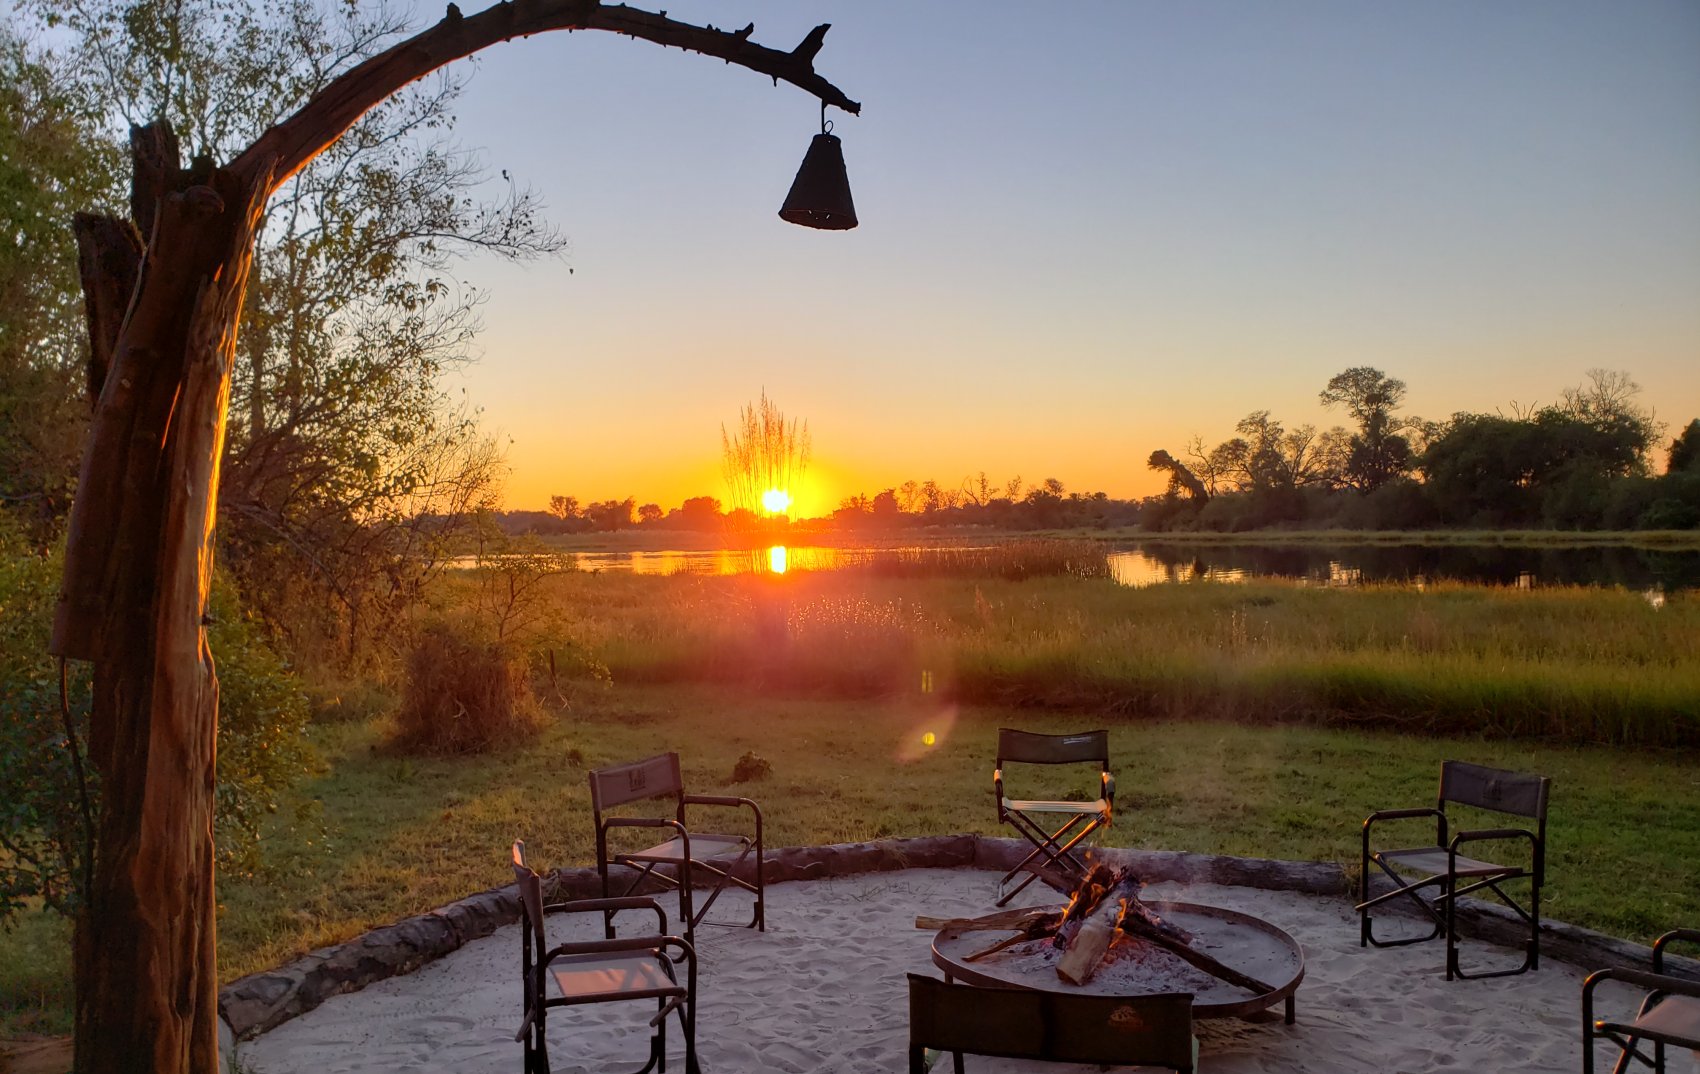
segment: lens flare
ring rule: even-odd
[[[922,739],[923,746],[931,747],[936,744],[936,735],[930,731],[923,734]]]

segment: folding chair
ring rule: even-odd
[[[1040,868],[1054,868],[1066,874],[1067,879],[1078,882],[1088,868],[1074,849],[1097,828],[1111,824],[1115,786],[1108,759],[1108,732],[1103,730],[1063,735],[1051,735],[1000,728],[994,782],[999,822],[1011,824],[1035,849],[999,880],[1000,889],[1037,860]],[[1046,765],[1098,763],[1101,795],[1095,800],[1011,800],[1004,791],[1004,767],[1008,763]],[[1038,871],[1031,871],[1021,883],[998,899],[996,905],[1004,906],[1040,875]],[[1060,823],[1060,828],[1047,832],[1048,825]]]
[[[696,961],[693,946],[677,936],[666,935],[666,915],[651,898],[637,897],[545,903],[540,876],[526,865],[523,841],[513,843],[512,857],[522,905],[522,968],[524,1020],[514,1039],[524,1044],[524,1074],[549,1074],[545,1016],[550,1008],[654,998],[658,1008],[648,1024],[653,1028],[648,1061],[636,1074],[645,1074],[655,1068],[665,1071],[666,1017],[676,1011],[684,1034],[686,1074],[699,1074],[695,1050]],[[658,932],[649,935],[562,944],[551,948],[545,938],[544,918],[551,913],[600,912],[609,916],[622,910],[648,910],[657,914]],[[679,985],[674,962],[681,961],[687,966],[686,983]],[[561,995],[550,999],[546,987],[552,978]]]
[[[1549,779],[1450,760],[1443,763],[1437,807],[1376,811],[1363,822],[1359,888],[1360,946],[1395,947],[1446,937],[1446,979],[1467,979],[1513,975],[1538,968],[1540,943],[1539,907],[1544,868]],[[1523,963],[1515,969],[1467,973],[1459,966],[1456,910],[1458,898],[1485,888],[1524,919],[1530,930]],[[1371,909],[1402,896],[1408,898],[1435,923],[1429,934],[1389,940],[1374,936]],[[1371,850],[1371,829],[1375,823],[1432,816],[1436,819],[1437,835],[1433,846],[1390,850]],[[1447,803],[1533,819],[1536,828],[1498,828],[1457,832],[1448,840]],[[1459,850],[1471,842],[1522,839],[1530,844],[1529,865],[1502,865],[1467,857]],[[1395,883],[1394,890],[1371,898],[1369,869],[1372,862]],[[1527,878],[1531,883],[1527,910],[1500,887],[1506,882]],[[1432,886],[1438,890],[1432,899],[1424,899],[1421,891]],[[1395,870],[1418,874],[1415,880]]]
[[[728,885],[754,894],[753,918],[746,926],[765,931],[765,897],[762,814],[757,804],[748,798],[694,795],[684,793],[678,753],[668,753],[638,761],[592,771],[589,776],[596,833],[597,861],[604,897],[610,894],[610,866],[621,865],[638,871],[623,894],[630,895],[649,877],[678,890],[681,921],[685,924],[686,939],[694,944],[697,924],[730,924],[704,921],[709,910]],[[749,808],[754,813],[754,835],[694,833],[686,827],[686,808],[690,806]],[[609,834],[612,829],[629,827],[672,829],[672,837],[656,845],[633,852],[610,851]],[[673,817],[604,816],[606,810],[632,802],[666,797],[673,801]],[[693,874],[701,869],[717,878],[707,899],[698,909],[694,903]],[[755,882],[744,881],[734,873],[753,852]],[[735,856],[725,868],[708,863],[708,859]],[[608,938],[615,936],[611,914],[605,927]],[[672,867],[672,875],[657,870],[661,866]]]
[[[1596,972],[1585,980],[1582,996],[1584,1074],[1594,1074],[1594,1040],[1607,1038],[1622,1050],[1612,1074],[1624,1074],[1632,1058],[1662,1074],[1666,1074],[1665,1051],[1667,1044],[1693,1049],[1700,1055],[1700,982],[1665,974],[1664,949],[1672,941],[1700,942],[1700,929],[1678,929],[1660,936],[1653,945],[1652,972],[1608,969]],[[1633,1019],[1627,1022],[1594,1019],[1594,990],[1604,980],[1617,980],[1650,989]],[[1639,1049],[1642,1041],[1652,1042],[1654,1055],[1650,1058]]]
[[[926,1074],[946,1050],[952,1053],[955,1074],[964,1074],[963,1052],[993,1057],[1042,1060],[1085,1064],[1155,1066],[1187,1074],[1195,1072],[1197,1057],[1192,1025],[1192,995],[1184,993],[1164,993],[1136,996],[1062,995],[1030,989],[976,987],[909,973],[910,1025],[909,1074]]]

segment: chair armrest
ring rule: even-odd
[[[561,944],[551,949],[544,957],[541,964],[546,965],[560,955],[600,954],[646,950],[661,951],[669,942],[680,938],[666,935],[647,935],[589,941],[573,941]]]
[[[1583,995],[1584,1014],[1589,1024],[1593,1022],[1591,1015],[1592,993],[1599,983],[1608,980],[1616,980],[1652,991],[1700,998],[1700,982],[1640,970],[1624,968],[1599,970],[1589,975],[1584,984]]]
[[[1422,807],[1416,808],[1381,810],[1373,812],[1364,822],[1366,827],[1375,822],[1392,820],[1409,819],[1428,816],[1443,817],[1443,813],[1435,807]]]
[[[758,804],[750,798],[731,796],[719,796],[683,794],[680,801],[679,816],[682,823],[686,805],[701,805],[732,808],[748,807],[753,812],[755,823],[755,840],[758,846],[762,845],[763,830],[763,814]]]
[[[1682,941],[1700,943],[1700,929],[1679,928],[1668,932],[1657,938],[1653,945],[1653,972],[1662,973],[1664,948],[1670,943],[1676,941]]]
[[[1529,843],[1532,857],[1531,872],[1538,881],[1544,880],[1544,855],[1539,839],[1534,833],[1525,829],[1506,828],[1461,831],[1454,836],[1449,845],[1449,854],[1456,856],[1459,846],[1471,842],[1518,839],[1526,839]]]
[[[555,913],[604,912],[632,909],[645,909],[654,911],[658,919],[658,932],[665,933],[667,923],[665,912],[653,898],[641,896],[578,899],[545,904],[542,911],[546,914]]]

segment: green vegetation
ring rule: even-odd
[[[1455,585],[1330,589],[1278,583],[1127,588],[1066,575],[1012,583],[996,578],[892,578],[854,572],[719,577],[564,574],[548,579],[549,592],[564,610],[552,642],[589,656],[619,683],[716,683],[818,696],[865,697],[918,694],[927,688],[960,701],[1111,712],[1134,719],[1215,719],[1257,724],[1296,721],[1421,732],[1644,746],[1700,746],[1700,600],[1679,592],[1655,608],[1637,594],[1584,587],[1522,591]]]

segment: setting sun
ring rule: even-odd
[[[777,515],[787,512],[791,504],[791,498],[787,491],[777,489],[769,489],[762,495],[762,503],[764,508],[768,513]]]

